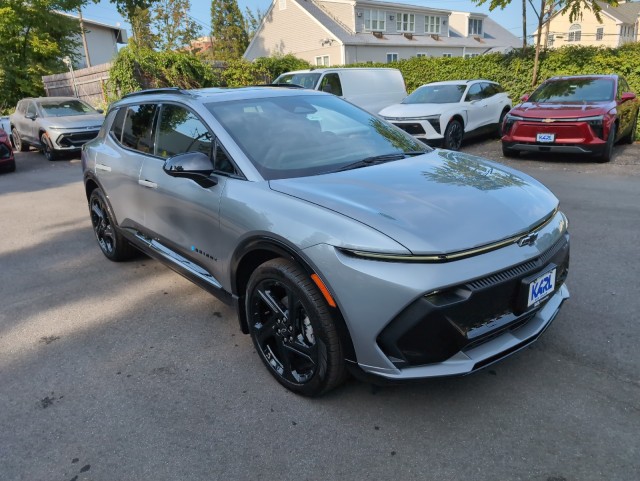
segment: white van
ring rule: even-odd
[[[283,73],[272,84],[294,84],[306,88],[328,92],[338,96],[376,115],[379,111],[388,106],[399,102],[407,96],[404,80],[399,70],[390,68],[322,68],[311,70],[303,70]]]

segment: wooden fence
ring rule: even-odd
[[[59,96],[77,96],[94,106],[106,104],[106,88],[105,84],[109,77],[110,62],[92,67],[76,70],[73,73],[69,72],[42,77],[46,94],[48,97]]]

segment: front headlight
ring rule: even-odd
[[[515,123],[516,121],[520,121],[525,119],[523,117],[515,116],[516,115],[507,114],[504,119],[503,130],[503,134],[508,134]]]

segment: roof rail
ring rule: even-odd
[[[162,88],[148,89],[135,92],[124,95],[122,98],[128,98],[140,95],[156,94],[169,93],[186,95],[190,95],[188,92],[177,87],[165,87],[167,88]]]
[[[272,84],[265,84],[253,85],[250,87],[270,87],[289,88],[300,89],[300,88],[304,89],[304,87],[300,85],[296,84],[288,83],[274,83]]]

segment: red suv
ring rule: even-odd
[[[504,157],[516,157],[520,151],[587,154],[594,156],[598,162],[607,162],[611,159],[614,144],[620,140],[631,144],[635,138],[639,104],[624,78],[617,75],[585,75],[587,76],[555,77],[544,82],[529,96],[522,96],[522,103],[513,108],[505,117],[503,124],[502,148]]]

